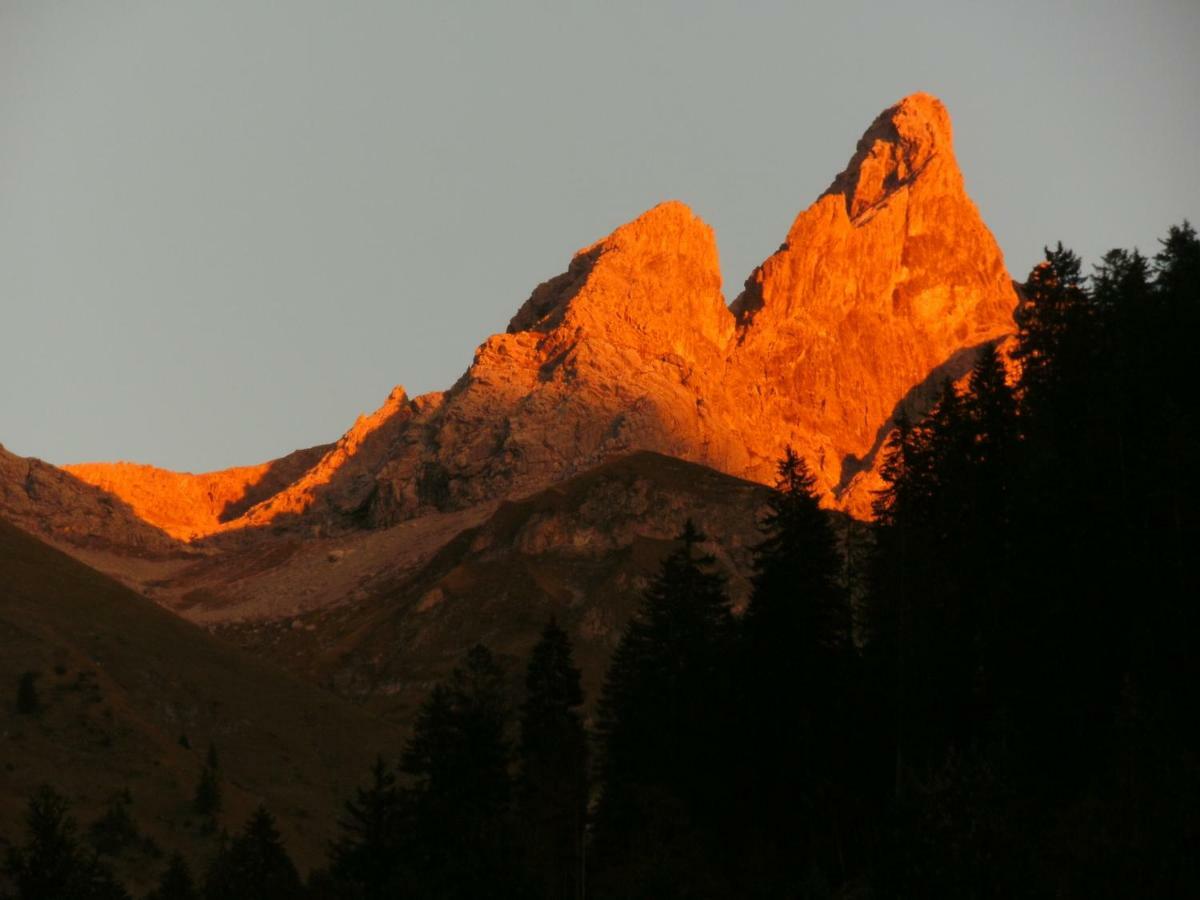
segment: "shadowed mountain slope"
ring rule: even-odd
[[[0,516],[57,545],[74,549],[115,550],[127,556],[150,558],[179,557],[187,550],[166,532],[149,521],[122,498],[86,482],[62,469],[37,459],[16,456],[0,446]]]
[[[534,641],[551,615],[571,634],[590,698],[595,700],[609,656],[651,576],[689,516],[708,536],[719,568],[729,579],[730,596],[739,607],[749,598],[750,548],[760,539],[757,523],[766,498],[766,488],[702,466],[652,452],[638,452],[600,466],[526,498],[500,504],[490,516],[455,535],[419,567],[373,583],[351,604],[311,611],[289,622],[247,622],[219,630],[220,635],[405,721],[435,681],[447,675],[469,647],[482,640],[519,672]]]
[[[189,806],[209,741],[218,747],[226,806],[219,821],[236,829],[259,801],[276,813],[294,856],[305,867],[320,861],[342,800],[362,777],[375,753],[397,753],[401,745],[395,730],[333,696],[302,683],[224,643],[0,519],[0,687],[4,692],[0,709],[0,834],[15,838],[26,799],[40,783],[54,784],[72,800],[83,826],[97,817],[117,789],[129,788],[135,817],[145,833],[164,849],[178,848],[199,863],[213,849],[212,836],[203,833]],[[13,701],[20,673],[34,672],[42,709],[34,715],[16,713]],[[192,749],[179,744],[185,734]]]

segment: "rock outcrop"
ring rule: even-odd
[[[199,474],[166,470],[154,466],[125,462],[72,464],[62,468],[76,478],[123,499],[140,518],[180,540],[190,540],[218,531],[227,523],[237,519],[250,507],[282,490],[301,477],[323,456],[328,445],[293,452],[282,458],[265,463]]]
[[[726,307],[713,231],[680,202],[663,203],[576,254],[565,272],[538,286],[514,316],[507,331],[482,343],[465,375],[448,391],[411,400],[398,388],[379,411],[357,423],[335,446],[303,452],[304,471],[284,461],[206,476],[181,476],[141,467],[79,466],[70,471],[120,496],[149,521],[182,538],[251,527],[301,524],[310,532],[352,522],[386,525],[438,510],[459,509],[489,500],[525,495],[634,450],[650,450],[698,462],[739,477],[769,483],[786,444],[805,455],[830,505],[868,515],[882,444],[898,409],[920,412],[944,377],[961,378],[979,346],[1011,334],[1017,299],[998,247],[967,194],[954,156],[949,115],[938,99],[917,93],[883,112],[863,135],[850,162],[821,197],[795,219],[781,248],[754,271],[732,305]]]
[[[739,342],[730,364],[730,386],[747,420],[744,427],[755,457],[744,474],[761,479],[784,441],[792,443],[809,459],[821,485],[858,514],[869,508],[870,474],[894,413],[902,403],[923,410],[943,377],[959,378],[973,360],[973,349],[1011,333],[1017,298],[999,248],[967,194],[954,156],[949,115],[940,100],[918,93],[882,113],[863,136],[850,163],[818,201],[796,218],[781,249],[756,269],[732,307],[739,320]]]
[[[477,351],[472,366],[436,407],[414,420],[406,443],[380,472],[372,509],[376,523],[400,520],[429,507],[458,507],[489,498],[525,494],[631,450],[649,449],[694,460],[709,396],[718,382],[736,326],[723,300],[713,231],[682,204],[670,201],[651,210],[575,256],[567,272],[538,286],[513,319],[507,333],[490,337]]]
[[[850,163],[821,198],[796,218],[781,249],[756,269],[729,310],[724,304],[712,231],[680,203],[664,203],[577,254],[565,273],[539,286],[512,320],[508,332],[485,341],[467,373],[428,416],[415,419],[407,443],[380,472],[373,509],[379,522],[415,515],[432,500],[440,507],[468,505],[484,498],[525,493],[634,449],[650,449],[706,464],[736,476],[769,482],[785,445],[791,444],[806,456],[830,502],[862,515],[868,513],[878,452],[898,408],[926,404],[942,377],[959,377],[971,363],[974,348],[1012,332],[1016,299],[1000,250],[967,195],[954,157],[949,116],[939,100],[919,93],[884,111],[864,134]]]
[[[115,548],[128,555],[159,558],[180,555],[185,549],[165,531],[151,524],[125,501],[58,468],[35,458],[20,457],[0,447],[0,517],[58,546],[105,550]]]
[[[130,462],[73,464],[63,467],[70,475],[125,501],[140,518],[180,540],[190,541],[222,532],[240,531],[252,527],[292,523],[309,513],[307,525],[319,525],[322,513],[344,520],[357,514],[372,490],[374,476],[387,459],[403,427],[427,401],[411,401],[402,387],[395,387],[383,405],[370,415],[361,415],[337,442],[297,451],[262,464],[198,474],[176,472]]]

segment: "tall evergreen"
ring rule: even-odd
[[[190,870],[184,858],[178,853],[173,853],[157,887],[147,896],[145,900],[200,900],[200,894],[196,887]]]
[[[962,540],[975,500],[971,493],[970,456],[973,440],[966,404],[952,383],[945,381],[933,409],[915,426],[902,421],[888,444],[882,473],[887,486],[877,500],[877,552],[871,608],[872,630],[880,640],[871,652],[877,696],[891,695],[896,747],[895,789],[901,792],[910,773],[942,755],[950,742],[963,738],[961,731],[972,719],[976,608],[969,591],[971,573],[947,547]]]
[[[292,900],[301,894],[302,884],[296,869],[284,846],[274,818],[264,807],[260,806],[248,820],[242,832],[217,854],[207,874],[204,896],[208,900],[245,900],[252,897],[256,900]]]
[[[210,827],[215,826],[215,821],[222,808],[222,799],[218,756],[215,744],[210,742],[193,797],[193,810],[205,819]]]
[[[339,883],[360,891],[364,900],[380,900],[401,894],[404,814],[401,793],[396,784],[396,776],[382,758],[378,758],[371,769],[371,782],[368,787],[356,789],[354,798],[346,802],[344,813],[338,823],[340,833],[330,850],[332,877]]]
[[[606,678],[598,713],[601,790],[596,816],[594,870],[599,891],[629,897],[676,895],[718,896],[730,889],[716,863],[716,853],[727,823],[726,783],[718,776],[728,764],[727,748],[736,738],[724,727],[729,701],[729,661],[732,655],[733,623],[722,575],[713,570],[714,558],[700,549],[704,537],[689,520],[645,593],[640,608],[630,620],[615,651]]]
[[[768,510],[761,524],[762,540],[754,549],[753,593],[745,615],[745,628],[756,639],[771,641],[782,630],[789,635],[789,640],[809,643],[805,650],[811,657],[821,653],[842,653],[851,644],[852,616],[841,576],[841,560],[827,514],[820,508],[814,479],[803,459],[789,446],[779,464],[776,486],[768,500]]]
[[[405,852],[412,869],[411,888],[416,896],[443,897],[510,896],[519,883],[511,824],[510,742],[507,735],[510,715],[504,673],[485,646],[476,645],[446,684],[436,686],[419,712],[410,741],[402,756],[401,769],[413,781],[404,798],[411,815]]]
[[[67,801],[50,787],[42,786],[30,799],[26,815],[26,838],[24,843],[10,849],[2,870],[16,889],[16,900],[128,900],[128,896],[107,867],[103,865],[93,853],[83,847],[78,838],[76,822],[69,814]]]
[[[28,671],[19,675],[16,696],[16,709],[18,713],[25,715],[33,715],[39,712],[41,708],[41,704],[36,687],[37,672]]]
[[[533,890],[541,897],[571,900],[584,896],[584,845],[588,797],[588,763],[587,742],[580,711],[583,701],[579,669],[574,665],[570,638],[551,617],[531,653],[526,674],[526,695],[520,718],[518,805],[522,840]]]
[[[1034,268],[1023,288],[1023,300],[1017,312],[1018,336],[1013,356],[1020,362],[1020,391],[1027,414],[1037,417],[1048,434],[1066,437],[1079,411],[1070,406],[1079,396],[1079,381],[1092,350],[1090,341],[1093,310],[1087,294],[1079,258],[1059,242],[1055,249],[1046,248],[1044,261]]]
[[[828,514],[820,508],[814,480],[802,458],[789,447],[778,465],[778,479],[760,526],[763,538],[754,549],[753,591],[743,619],[743,644],[739,677],[745,736],[743,771],[748,772],[748,811],[755,827],[745,837],[754,844],[749,853],[765,860],[756,880],[783,891],[789,880],[798,892],[807,879],[840,877],[853,799],[851,759],[854,755],[847,710],[858,698],[850,603],[842,578],[842,563]]]

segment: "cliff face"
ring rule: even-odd
[[[180,555],[184,550],[164,529],[156,527],[124,500],[41,460],[16,456],[0,446],[0,517],[57,545],[69,545],[97,549],[118,548],[128,555],[155,558]]]
[[[417,423],[410,445],[380,472],[374,510],[379,522],[412,516],[431,500],[454,506],[531,490],[630,450],[650,449],[703,463],[734,475],[769,482],[784,447],[790,443],[806,456],[830,502],[860,514],[868,513],[879,449],[898,406],[923,407],[943,377],[959,377],[971,363],[973,348],[1011,332],[1016,298],[1000,251],[967,194],[954,156],[949,116],[939,100],[919,93],[883,112],[865,133],[846,169],[811,207],[796,218],[781,249],[755,270],[729,311],[724,305],[712,231],[680,203],[664,203],[577,254],[565,273],[537,287],[504,334],[488,340],[442,406]],[[436,479],[437,491],[422,491],[423,480]]]
[[[144,467],[72,466],[72,473],[121,497],[145,518],[173,535],[186,538],[254,526],[301,524],[310,531],[355,521],[386,525],[436,510],[458,509],[492,499],[525,495],[634,450],[651,450],[705,464],[735,476],[769,483],[786,444],[804,454],[830,504],[865,516],[877,481],[878,453],[897,409],[920,412],[943,377],[962,377],[977,347],[1012,332],[1015,295],[999,249],[965,191],[953,150],[950,117],[938,99],[918,93],[885,110],[868,128],[849,163],[820,198],[795,219],[781,248],[757,267],[730,308],[725,305],[713,231],[680,202],[663,203],[576,254],[565,272],[536,287],[503,333],[481,344],[469,369],[449,391],[410,400],[398,388],[376,414],[361,419],[339,442],[262,466],[203,476],[181,476]]]
[[[271,462],[199,474],[177,472],[130,462],[76,464],[63,467],[73,477],[123,499],[142,520],[152,523],[174,538],[188,540],[220,530],[224,523],[237,519],[250,507],[280,491],[302,476],[321,458],[328,447],[321,446],[295,452]]]
[[[413,421],[408,442],[380,472],[372,508],[377,523],[405,518],[428,506],[463,506],[491,497],[524,494],[638,448],[695,459],[704,431],[705,402],[720,379],[735,323],[723,300],[713,231],[680,202],[661,204],[575,256],[565,273],[540,285],[513,318],[507,333],[490,337],[477,351],[472,365],[438,405]]]
[[[818,200],[795,220],[782,247],[754,271],[732,307],[740,322],[738,346],[731,359],[732,385],[751,424],[745,433],[773,437],[754,446],[755,459],[745,474],[762,479],[766,469],[761,453],[777,456],[782,441],[791,442],[807,457],[821,485],[858,514],[869,508],[872,466],[892,416],[902,402],[922,409],[943,377],[958,377],[971,365],[974,348],[1012,332],[1016,296],[1000,250],[965,191],[953,151],[950,119],[940,100],[919,93],[884,111],[864,134],[848,166]]]

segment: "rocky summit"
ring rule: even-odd
[[[862,515],[868,512],[876,457],[896,412],[906,403],[921,409],[942,377],[957,377],[969,367],[975,348],[1012,332],[1016,296],[999,248],[967,194],[954,156],[949,115],[938,99],[918,93],[882,113],[865,133],[846,168],[815,203],[796,218],[782,247],[755,270],[730,308],[725,306],[713,232],[680,202],[661,204],[575,256],[566,272],[540,285],[513,318],[507,333],[485,341],[467,373],[426,416],[415,418],[407,440],[379,474],[372,509],[380,522],[409,517],[428,504],[462,506],[490,497],[524,493],[634,449],[651,449],[699,462],[740,477],[769,482],[786,444],[805,454],[830,502]]]
[[[738,477],[770,483],[776,461],[789,443],[806,457],[830,506],[867,516],[882,444],[898,411],[921,412],[944,377],[961,377],[979,347],[1011,333],[1017,297],[998,246],[967,194],[954,154],[950,118],[942,102],[926,94],[914,94],[881,113],[865,132],[848,164],[816,202],[796,217],[781,247],[751,273],[742,292],[727,306],[713,230],[681,202],[664,202],[576,254],[564,272],[539,285],[513,316],[507,331],[484,341],[464,375],[447,391],[410,400],[400,389],[336,443],[259,466],[206,476],[178,476],[148,467],[96,464],[69,468],[76,478],[111,491],[152,524],[177,537],[188,538],[249,527],[301,525],[310,531],[364,524],[384,526],[423,515],[531,493],[626,453],[647,449],[704,464]]]

